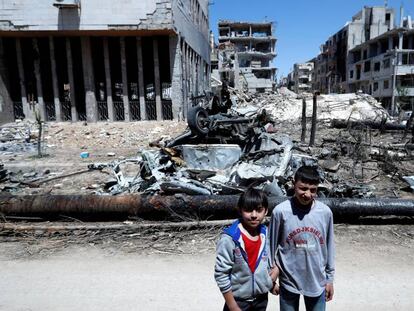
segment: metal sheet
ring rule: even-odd
[[[192,169],[213,170],[223,170],[228,168],[234,165],[240,159],[242,152],[240,146],[231,144],[212,144],[208,145],[183,145],[182,147],[184,160],[188,168]]]

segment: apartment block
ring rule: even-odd
[[[314,62],[307,62],[305,63],[298,63],[294,64],[292,79],[290,84],[293,91],[298,94],[306,92],[311,92],[312,88],[314,68]]]
[[[20,0],[5,0],[0,3],[0,94],[1,107],[13,108],[15,118],[33,118],[35,110],[39,111],[44,121],[84,121],[95,122],[104,120],[117,121],[158,120],[176,119],[185,116],[191,98],[209,88],[210,72],[209,19],[208,0],[60,0],[42,1]]]
[[[243,88],[247,88],[251,93],[270,91],[274,89],[275,85],[275,80],[276,68],[272,66],[272,61],[276,56],[275,47],[276,39],[273,35],[273,24],[270,22],[243,22],[221,21],[218,24],[219,38],[219,74],[222,81],[228,81],[230,85],[238,89]]]
[[[350,50],[350,56],[348,60],[348,80],[350,91],[356,91],[361,90],[366,93],[370,94],[382,102],[384,106],[394,110],[396,103],[402,108],[406,107],[412,111],[411,102],[414,97],[414,31],[411,18],[407,18],[402,24],[402,27],[396,28],[366,42]]]
[[[340,92],[349,92],[347,76],[347,63],[350,50],[359,45],[391,30],[395,28],[395,14],[393,9],[383,6],[366,7],[353,16],[351,21],[346,23],[346,25],[328,39],[321,47],[320,54],[314,60],[315,65],[314,84],[314,89],[323,93]]]

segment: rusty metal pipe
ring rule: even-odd
[[[6,216],[39,216],[43,217],[64,215],[81,217],[86,216],[105,217],[114,216],[138,216],[146,219],[177,218],[187,216],[199,219],[221,219],[237,217],[237,195],[201,195],[193,196],[177,194],[173,196],[145,195],[101,196],[97,195],[25,195],[21,196],[7,195],[0,195],[0,213]],[[387,215],[404,216],[414,216],[414,200],[381,198],[371,199],[344,199],[333,198],[329,199],[319,199],[328,205],[336,217],[381,216]],[[276,204],[287,199],[284,197],[270,198],[270,212]]]

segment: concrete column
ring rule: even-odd
[[[189,63],[188,52],[188,48],[186,43],[185,41],[183,45],[184,67],[184,73],[185,91],[185,95],[184,95],[187,102],[188,104],[189,102],[188,100],[190,92],[188,80],[188,75],[189,77],[188,71]],[[188,107],[187,105],[185,112],[185,116],[186,118],[187,114]]]
[[[86,113],[88,122],[98,122],[98,112],[96,99],[95,92],[95,85],[93,68],[91,50],[90,37],[81,37],[82,62],[83,71],[84,79],[85,97]]]
[[[179,48],[178,43],[179,45],[179,41],[177,37],[169,35],[169,54],[170,72],[170,77],[172,78],[173,76],[175,63],[177,55],[177,51]]]
[[[388,38],[388,49],[390,50],[394,49],[393,42],[393,37],[391,36],[389,37]]]
[[[36,80],[37,102],[41,119],[41,120],[46,121],[46,114],[45,105],[43,97],[42,83],[40,67],[40,53],[38,45],[38,42],[36,38],[32,38],[32,44],[34,52],[34,72]]]
[[[206,62],[206,89],[209,89],[211,86],[211,65]]]
[[[5,64],[6,59],[5,58],[3,44],[3,40],[4,39],[0,38],[0,124],[14,121],[14,114],[13,103],[9,94],[8,81],[9,81],[7,68]]]
[[[21,45],[20,38],[16,38],[16,49],[17,63],[19,76],[20,88],[20,89],[23,111],[26,119],[31,119],[33,116],[32,110],[31,110],[27,99],[27,95],[25,83],[25,79],[23,62]]]
[[[137,37],[136,40],[137,54],[138,76],[138,80],[140,108],[140,116],[141,120],[146,120],[147,118],[145,100],[144,80],[143,69],[142,45],[141,37]]]
[[[194,50],[191,50],[192,66],[192,79],[193,91],[194,95],[198,96],[196,86],[197,73],[197,69],[196,56]]]
[[[127,75],[126,60],[125,41],[125,37],[120,37],[120,46],[121,68],[122,77],[123,93],[124,114],[125,122],[129,122],[131,119],[130,114],[130,110],[128,94],[128,82]]]
[[[400,31],[398,35],[399,37],[399,42],[398,49],[401,50],[403,49],[403,42],[404,36],[402,31]]]
[[[201,58],[202,75],[202,80],[203,90],[207,90],[208,88],[207,83],[206,85],[207,79],[206,63],[203,58]]]
[[[76,106],[75,86],[73,70],[72,53],[71,45],[70,43],[70,39],[66,37],[66,48],[67,66],[69,85],[70,89],[69,90],[70,94],[71,106],[71,121],[73,122],[77,122],[78,120],[78,116]]]
[[[182,116],[183,114],[183,119],[184,121],[187,117],[188,105],[188,96],[186,78],[186,61],[185,42],[182,38],[183,42],[182,43],[182,48],[180,44],[181,57],[181,61],[182,81],[182,87],[183,105]]]
[[[198,60],[199,60],[198,64],[199,72],[198,76],[199,86],[199,92],[203,92],[204,88],[204,79],[203,60],[200,55],[199,57],[198,55]]]
[[[187,117],[188,110],[189,108],[192,104],[192,102],[190,98],[193,94],[192,93],[191,77],[191,73],[190,69],[191,67],[190,56],[190,52],[188,44],[185,45],[186,55],[186,59],[185,63],[186,69],[186,92],[187,92],[186,96],[188,101],[188,105],[185,116]]]
[[[408,48],[410,49],[414,49],[414,39],[413,35],[409,35],[411,36],[408,36]]]
[[[192,49],[189,47],[188,46],[189,52],[189,70],[190,76],[189,74],[190,84],[190,93],[194,96],[196,96],[195,92],[194,83],[194,76],[195,70],[194,65],[194,61]]]
[[[195,72],[194,79],[195,77],[195,95],[198,96],[199,94],[199,62],[198,55],[195,55],[195,64],[194,68]]]
[[[163,120],[162,111],[161,94],[160,73],[159,62],[158,45],[158,41],[155,37],[153,40],[153,48],[154,68],[154,78],[156,101],[156,108],[157,120]]]
[[[190,66],[190,62],[189,49],[187,44],[185,44],[185,62],[186,80],[186,87],[187,97],[189,98],[191,95],[192,89],[191,91],[190,74],[190,69],[189,71]],[[188,103],[191,104],[191,102]]]
[[[242,89],[241,88],[239,83],[240,81],[240,71],[238,58],[238,54],[236,53],[235,52],[234,59],[234,87],[238,90]]]
[[[56,63],[55,52],[54,39],[51,35],[49,38],[49,45],[50,55],[51,67],[52,83],[53,91],[54,103],[56,119],[57,123],[62,121],[62,113],[60,101],[59,96],[58,79],[57,74]]]
[[[184,92],[183,83],[184,77],[182,67],[182,59],[180,41],[179,37],[173,36],[169,36],[170,61],[171,83],[172,114],[174,120],[182,120],[183,105],[184,103],[183,98],[183,90]]]
[[[108,112],[108,117],[111,122],[115,121],[114,112],[114,108],[112,94],[112,83],[111,79],[110,62],[109,57],[108,38],[104,36],[103,40],[104,58],[105,76],[106,92],[106,96]]]

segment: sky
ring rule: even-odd
[[[217,24],[219,20],[250,21],[256,22],[271,21],[275,24],[276,50],[277,55],[273,63],[278,69],[277,77],[286,76],[292,69],[294,63],[307,61],[318,55],[320,47],[329,37],[338,31],[358,12],[365,6],[384,6],[386,0],[210,0],[210,28],[213,32],[217,42]],[[414,18],[414,0],[388,0],[388,7],[395,9],[396,21],[399,21],[400,6],[403,5],[404,11],[404,16],[410,15]]]

